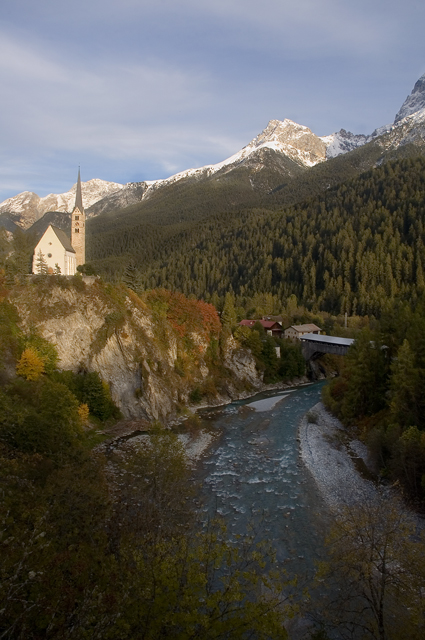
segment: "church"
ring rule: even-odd
[[[80,174],[79,169],[77,184],[75,205],[72,212],[71,219],[71,238],[61,229],[52,225],[49,226],[39,241],[34,250],[32,270],[34,274],[44,273],[68,275],[75,275],[78,266],[85,264],[85,213],[82,201],[82,194]]]

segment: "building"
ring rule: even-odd
[[[76,272],[76,253],[67,234],[62,230],[50,224],[49,226],[36,246],[34,252],[32,270],[33,273],[47,273],[52,274],[56,273],[64,275],[74,275]]]
[[[284,331],[284,337],[288,339],[294,340],[298,340],[304,335],[308,333],[320,335],[321,329],[314,324],[303,324],[301,325],[295,325],[291,326]]]
[[[281,325],[279,323],[272,320],[263,320],[265,319],[257,320],[248,320],[244,319],[238,324],[241,326],[247,326],[251,328],[258,322],[262,325],[265,330],[267,334],[277,338],[282,338],[283,334],[283,330]]]
[[[38,243],[34,250],[32,269],[33,273],[43,273],[69,275],[74,275],[77,271],[77,266],[85,264],[85,213],[82,202],[82,194],[80,174],[80,169],[78,175],[75,205],[71,217],[71,240],[63,230],[50,224]]]
[[[85,212],[83,207],[80,174],[80,169],[78,175],[77,185],[75,206],[72,212],[71,229],[71,242],[76,254],[76,261],[77,267],[81,265],[85,264]]]

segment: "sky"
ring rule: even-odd
[[[83,181],[95,178],[122,183],[165,178],[183,170],[220,162],[248,144],[273,119],[290,119],[309,128],[320,137],[343,128],[356,133],[370,133],[377,127],[390,123],[420,76],[425,73],[425,2],[419,0],[171,0],[0,0],[0,201],[26,190],[42,195],[67,192],[76,181],[79,164]]]

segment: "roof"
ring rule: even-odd
[[[301,325],[293,325],[288,328],[291,328],[298,332],[308,332],[321,331],[321,328],[314,324],[303,324]]]
[[[354,339],[338,337],[336,336],[320,335],[309,333],[307,333],[300,338],[302,341],[307,340],[312,342],[332,344],[336,345],[345,346],[350,346],[354,341]]]
[[[75,207],[73,208],[78,208],[82,213],[83,211],[82,196],[81,182],[80,175],[80,169],[79,167],[78,175],[76,192],[76,196]]]
[[[268,330],[275,328],[281,330],[282,328],[280,324],[274,321],[270,320],[253,320],[243,319],[239,324],[239,325],[252,327],[258,322],[262,325],[265,330],[270,329]]]
[[[50,225],[52,229],[65,249],[66,250],[70,252],[75,253],[75,251],[73,247],[72,246],[70,238],[67,235],[63,230],[59,228],[52,225]]]

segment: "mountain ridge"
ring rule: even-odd
[[[307,127],[288,120],[270,120],[265,129],[240,150],[222,162],[193,169],[188,169],[164,179],[123,184],[93,179],[83,184],[84,203],[88,217],[94,217],[106,213],[125,209],[156,198],[160,193],[165,195],[172,189],[181,185],[194,185],[213,180],[224,186],[236,176],[236,181],[242,183],[248,197],[253,192],[270,193],[277,189],[285,182],[318,165],[356,150],[374,141],[382,148],[383,154],[411,143],[421,147],[425,144],[425,73],[418,81],[398,112],[393,123],[380,127],[370,134],[354,134],[343,129],[327,136],[319,137]],[[64,194],[50,194],[43,198],[31,192],[24,192],[0,203],[0,223],[9,228],[11,223],[27,230],[48,212],[68,212],[72,209],[75,193],[75,186]]]

